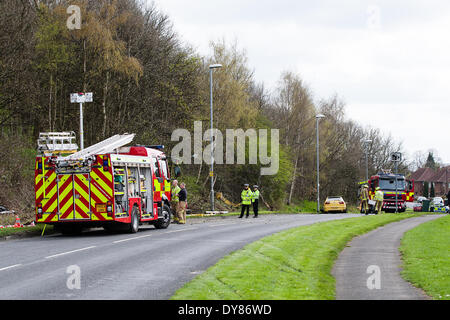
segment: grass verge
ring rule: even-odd
[[[0,240],[4,239],[6,237],[10,236],[19,237],[34,236],[41,235],[44,227],[45,225],[40,224],[32,227],[16,228],[8,228],[0,229]],[[48,224],[45,230],[45,234],[48,234],[53,232],[53,226],[49,225]]]
[[[360,218],[331,221],[295,228],[269,236],[246,246],[242,249],[228,255],[206,271],[185,285],[175,293],[172,299],[199,300],[240,300],[244,299],[257,300],[327,300],[335,298],[335,280],[331,274],[332,267],[339,253],[352,238],[391,222],[397,221],[418,215],[404,214],[384,214],[373,216],[364,216]]]
[[[442,218],[424,223],[417,227],[405,233],[401,243],[400,251],[402,255],[404,269],[401,274],[405,279],[423,290],[434,299],[443,300],[450,300],[450,219],[450,215]]]

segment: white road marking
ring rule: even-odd
[[[189,229],[184,229],[176,230],[165,232],[162,234],[167,234],[172,233],[184,231],[193,230],[198,229],[196,228],[187,228]]]
[[[91,246],[89,247],[83,248],[75,250],[70,251],[57,254],[45,257],[47,259],[48,259],[60,256],[69,254],[90,249],[97,247],[95,246]]]
[[[15,265],[14,265],[2,268],[0,270],[1,271],[7,270],[15,267],[21,266],[23,264],[17,264]]]
[[[152,236],[153,235],[142,235],[144,236],[140,236],[129,238],[124,239],[115,241],[112,243],[119,243],[128,241],[138,239],[144,238]]]
[[[213,227],[227,225],[235,225],[238,223],[224,223],[220,224],[217,224],[209,225],[209,227]]]
[[[155,235],[153,234],[149,234],[151,235],[146,235],[129,238],[124,239],[115,241],[112,243],[119,243],[128,241],[138,239],[149,237]],[[166,234],[171,233],[185,231],[197,229],[198,228],[186,228],[188,229],[183,229],[170,231],[162,233],[162,234]]]

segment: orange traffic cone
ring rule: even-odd
[[[16,220],[14,226],[14,228],[19,228],[24,226],[22,225],[20,219],[18,215],[16,215]]]

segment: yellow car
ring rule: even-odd
[[[326,198],[326,199],[323,206],[323,210],[321,210],[325,213],[334,212],[339,212],[346,213],[347,211],[347,207],[345,202],[343,198],[339,196],[330,196]]]

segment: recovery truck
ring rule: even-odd
[[[46,151],[36,157],[35,170],[35,189],[36,223],[51,224],[64,233],[76,233],[87,227],[102,227],[106,230],[125,230],[131,233],[137,232],[140,224],[146,223],[151,224],[158,228],[168,228],[171,219],[170,202],[171,195],[169,171],[166,156],[162,150],[164,146],[136,146],[124,147],[134,139],[134,134],[125,134],[112,137],[85,149],[60,157],[61,151],[50,148],[40,148]],[[59,149],[64,149],[64,145],[59,144]],[[67,148],[73,149],[73,145]]]
[[[374,212],[375,206],[374,198],[376,189],[378,186],[384,195],[384,199],[382,207],[382,211],[387,212],[396,212],[396,195],[397,197],[397,212],[405,212],[406,208],[406,202],[414,202],[414,180],[407,180],[403,174],[394,174],[389,170],[383,170],[375,175],[370,177],[368,181],[359,182],[360,188],[365,184],[367,184],[369,188],[369,212]],[[360,212],[362,213],[361,203],[360,205]]]

